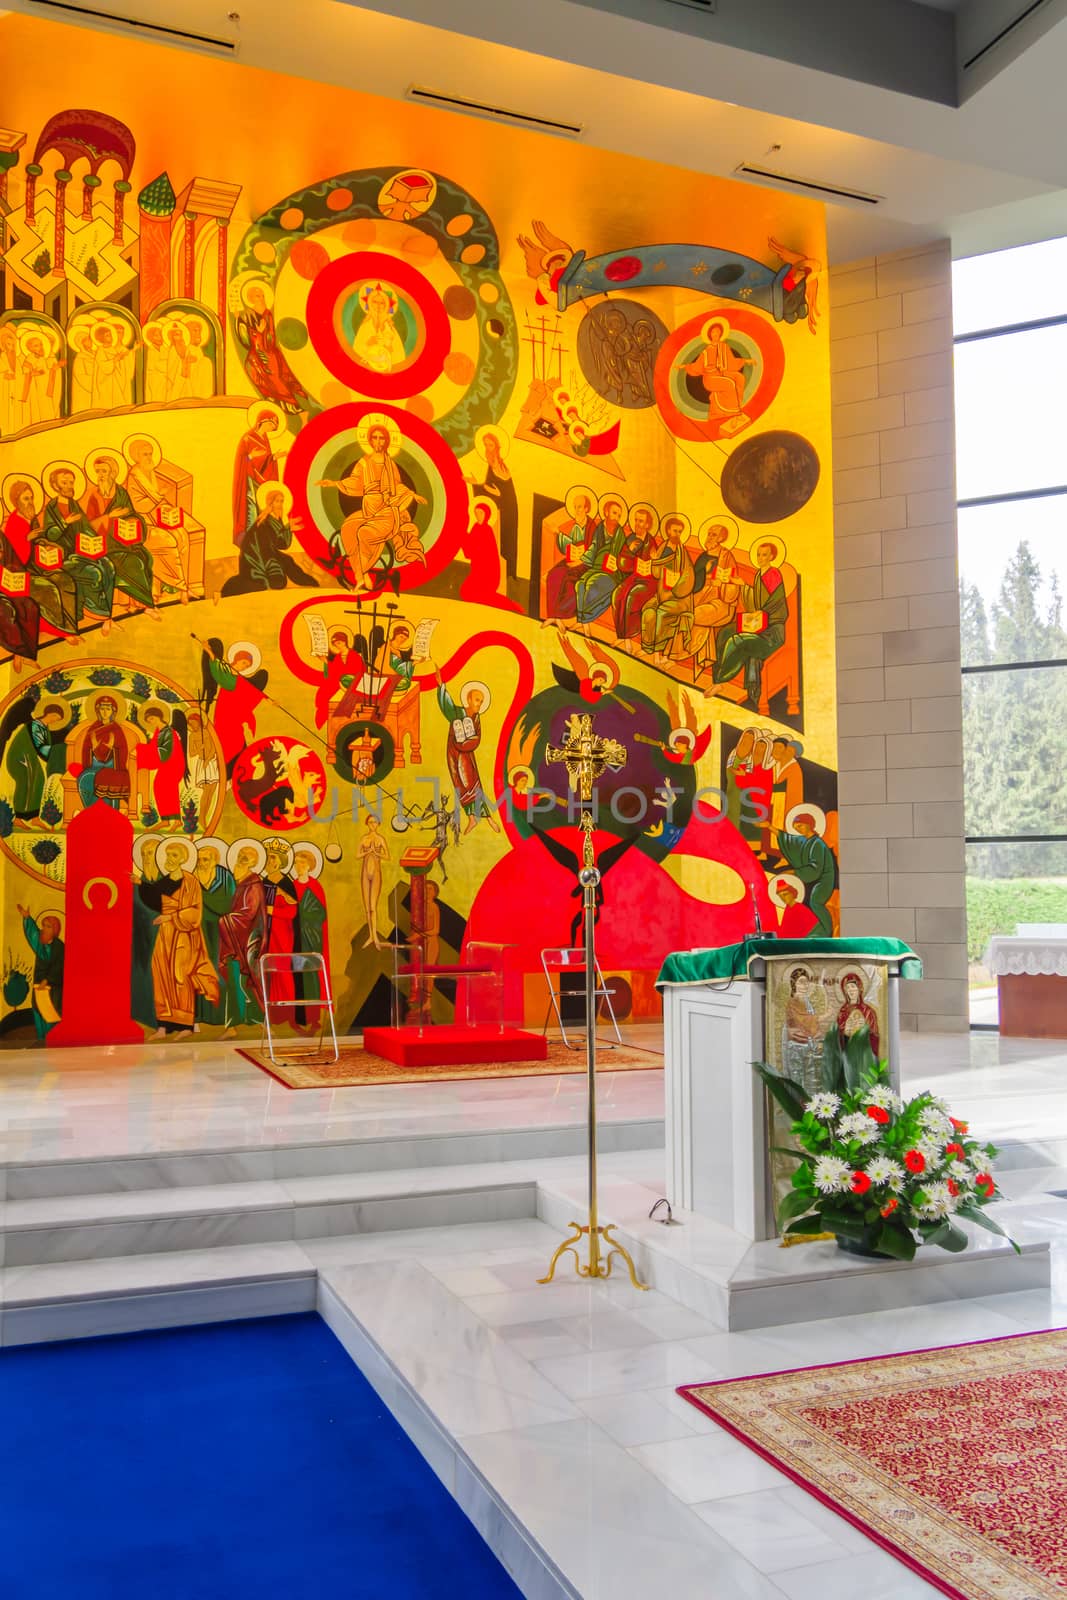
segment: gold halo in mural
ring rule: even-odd
[[[291,870],[294,855],[293,848],[287,840],[276,837],[272,837],[263,841],[266,858],[273,855],[279,857],[281,861],[281,871],[286,874]]]
[[[32,339],[39,340],[43,348],[42,354],[54,356],[58,351],[60,342],[58,336],[43,323],[29,321],[22,324],[18,331],[18,339],[21,350],[29,356],[29,344]]]
[[[249,406],[246,415],[250,427],[257,428],[266,416],[270,416],[275,418],[279,430],[284,430],[286,423],[285,415],[281,407],[272,401],[258,400]]]
[[[231,873],[235,871],[241,851],[251,849],[255,863],[251,870],[261,874],[266,862],[266,850],[261,842],[253,838],[245,837],[235,841],[227,848],[226,863]]]
[[[274,495],[280,495],[283,502],[282,515],[287,517],[292,507],[293,497],[291,489],[285,484],[272,480],[268,480],[258,486],[256,492],[256,502],[260,512],[265,512],[268,499]]]
[[[491,425],[483,425],[476,430],[474,438],[475,446],[479,453],[485,456],[485,441],[487,436],[493,436],[498,440],[500,457],[505,460],[508,456],[511,442],[510,437],[502,427]]]
[[[690,519],[687,515],[679,511],[672,511],[664,515],[662,525],[664,533],[668,525],[675,522],[680,522],[682,526],[681,541],[686,541],[690,538],[692,530]]]
[[[17,489],[21,486],[31,489],[33,497],[33,509],[35,513],[41,510],[45,497],[40,482],[25,472],[12,472],[5,477],[0,492],[5,507],[10,510],[15,510],[14,496]]]
[[[575,507],[577,500],[582,497],[587,501],[589,510],[585,513],[588,518],[597,502],[597,498],[594,491],[585,485],[575,485],[569,489],[565,498],[565,506],[568,513],[576,523],[579,519]]]
[[[105,459],[111,462],[115,469],[116,479],[120,482],[126,477],[127,463],[121,453],[109,447],[98,447],[90,452],[85,459],[84,466],[86,477],[94,480],[94,470],[97,463]]]
[[[768,545],[774,547],[773,564],[777,566],[786,558],[786,545],[782,539],[773,535],[766,535],[755,539],[750,548],[750,555],[753,565],[760,549]]]
[[[226,653],[226,662],[241,676],[248,676],[259,669],[262,662],[262,652],[256,644],[250,641],[237,641],[229,647]],[[251,663],[247,666],[236,666],[238,656],[247,656]]]
[[[803,802],[792,808],[785,818],[785,827],[787,832],[795,832],[795,825],[798,819],[808,817],[812,820],[815,834],[821,838],[825,834],[827,822],[826,813],[818,806],[807,802]]]
[[[770,883],[768,889],[769,897],[774,905],[779,909],[785,909],[785,903],[782,899],[779,892],[780,888],[785,887],[794,889],[798,903],[802,903],[805,898],[805,889],[801,880],[794,874],[776,874]]]
[[[606,508],[613,506],[618,508],[618,522],[625,527],[629,516],[629,505],[622,495],[610,490],[604,492],[600,497],[598,505],[598,511],[602,520],[606,520]]]
[[[210,849],[216,851],[220,865],[225,863],[229,844],[225,841],[215,836],[208,835],[195,839],[194,843],[198,859],[200,854]]]
[[[739,526],[735,519],[727,514],[714,514],[706,519],[700,526],[698,534],[699,543],[703,546],[709,530],[714,527],[723,527],[727,529],[727,537],[720,548],[725,549],[733,548],[737,543],[739,536]]]
[[[651,503],[638,501],[630,507],[629,524],[632,531],[638,512],[643,511],[647,512],[651,519],[650,533],[654,534],[658,531],[660,524],[659,514]]]
[[[192,840],[180,835],[175,834],[161,838],[155,849],[155,861],[161,876],[166,871],[165,864],[166,852],[177,848],[181,850],[183,855],[183,871],[195,872],[197,864],[197,852]]]
[[[313,842],[300,840],[293,843],[292,848],[292,858],[294,867],[299,854],[312,858],[313,865],[309,869],[308,877],[317,878],[321,875],[324,863],[322,851]]]
[[[123,454],[130,465],[136,465],[134,451],[143,456],[143,446],[147,444],[150,448],[150,464],[153,468],[157,466],[162,458],[162,450],[158,441],[150,435],[143,433],[136,433],[127,437],[122,446]]]
[[[74,476],[74,485],[71,497],[76,500],[80,499],[86,488],[85,476],[80,466],[68,460],[55,460],[47,465],[42,472],[42,479],[46,492],[51,499],[57,492],[53,479],[59,473],[68,472]]]
[[[479,715],[484,715],[490,708],[492,701],[492,696],[488,686],[481,680],[469,680],[462,685],[460,692],[460,704],[465,709],[468,695],[472,691],[479,691],[482,697],[482,702],[478,709]]]
[[[391,457],[398,452],[403,441],[400,431],[392,420],[383,414],[371,412],[364,416],[360,421],[355,431],[357,441],[361,449],[367,453],[371,453],[370,433],[379,427],[387,433],[389,440],[388,452]]]

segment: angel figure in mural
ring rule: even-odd
[[[769,249],[791,268],[781,284],[786,293],[803,286],[806,298],[808,327],[811,333],[815,334],[819,315],[817,306],[818,284],[818,275],[822,270],[822,263],[804,253],[787,247],[772,237],[768,239]]]
[[[241,296],[242,308],[235,319],[236,339],[247,351],[245,370],[256,391],[265,399],[275,401],[288,413],[298,414],[308,395],[293,373],[278,345],[273,308],[273,295],[266,283],[253,279],[245,283]]]
[[[0,752],[7,774],[14,782],[14,789],[9,798],[17,828],[41,827],[39,815],[49,777],[62,775],[66,768],[66,737],[75,728],[79,713],[77,709],[69,712],[62,703],[47,699],[35,705],[30,694],[22,696],[9,707],[0,726]]]
[[[245,746],[254,740],[256,732],[256,711],[265,696],[268,673],[261,665],[263,652],[251,641],[239,641],[224,652],[222,641],[217,638],[202,640],[193,635],[203,652],[201,702],[204,712],[211,714],[229,774]]]
[[[543,300],[548,301],[554,290],[552,279],[568,264],[574,253],[573,247],[561,238],[553,234],[543,221],[534,219],[532,223],[534,238],[521,234],[516,239],[523,252],[528,276],[534,281]]]
[[[400,442],[399,434],[383,416],[372,416],[362,421],[356,435],[365,452],[343,480],[320,479],[316,485],[361,500],[360,508],[347,516],[333,538],[351,564],[356,592],[373,587],[373,570],[388,549],[395,566],[420,561],[424,554],[419,531],[411,515],[412,505],[426,505],[428,501],[405,483],[393,458]]]

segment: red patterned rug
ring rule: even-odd
[[[1067,1586],[1067,1329],[926,1351],[682,1388],[680,1394],[954,1600],[1054,1600]],[[863,1590],[862,1567],[857,1567],[857,1594]]]
[[[571,1050],[552,1040],[545,1061],[507,1061],[460,1065],[403,1067],[354,1045],[341,1044],[338,1061],[334,1061],[329,1046],[323,1051],[309,1051],[308,1046],[279,1049],[273,1062],[266,1048],[242,1047],[238,1053],[291,1089],[312,1089],[471,1080],[485,1078],[545,1076],[586,1073],[585,1049]],[[663,1069],[663,1052],[630,1045],[599,1049],[598,1069],[606,1073]]]

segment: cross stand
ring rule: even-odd
[[[581,807],[580,822],[584,837],[579,881],[583,895],[588,1131],[588,1222],[584,1225],[572,1220],[568,1225],[573,1231],[556,1249],[542,1283],[551,1282],[561,1255],[572,1253],[578,1275],[587,1278],[609,1278],[616,1255],[624,1261],[634,1287],[646,1290],[649,1286],[639,1281],[631,1255],[613,1236],[614,1225],[599,1223],[597,1189],[596,1037],[596,966],[595,937],[596,893],[602,877],[595,863],[593,840],[594,819],[592,807],[594,783],[608,766],[616,771],[625,764],[627,751],[621,743],[595,735],[590,714],[570,716],[563,745],[547,749],[548,762],[565,761],[572,790],[576,789]],[[588,1259],[584,1264],[579,1252],[583,1235],[588,1239]]]

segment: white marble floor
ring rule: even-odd
[[[173,1279],[204,1286],[204,1316],[227,1316],[226,1283],[242,1275],[264,1278],[260,1311],[272,1309],[270,1276],[354,1319],[385,1373],[381,1391],[400,1413],[413,1396],[438,1425],[410,1424],[432,1459],[446,1433],[453,1456],[434,1462],[491,1540],[504,1504],[562,1577],[553,1589],[519,1544],[512,1568],[530,1600],[565,1594],[591,1600],[643,1600],[668,1586],[673,1600],[847,1600],[907,1600],[936,1592],[677,1397],[676,1385],[1067,1324],[1067,1203],[1046,1193],[1067,1183],[1056,1141],[1067,1141],[1067,1045],[934,1036],[905,1039],[905,1082],[938,1088],[980,1131],[1014,1150],[1003,1221],[1020,1232],[1035,1227],[1054,1244],[1052,1288],[730,1333],[663,1292],[640,1293],[625,1283],[583,1284],[564,1271],[550,1287],[535,1284],[561,1233],[533,1217],[311,1238],[93,1262],[68,1260],[3,1273],[12,1303],[24,1278],[51,1274],[59,1297],[104,1268],[112,1298],[137,1285],[161,1294]],[[229,1150],[257,1153],[351,1141],[565,1133],[584,1119],[584,1085],[581,1076],[297,1092],[288,1091],[230,1050],[195,1046],[180,1051],[148,1046],[135,1051],[8,1054],[0,1062],[0,1166]],[[605,1162],[605,1174],[639,1167],[649,1183],[663,1167],[654,1132],[663,1112],[660,1073],[605,1074],[600,1085],[605,1127],[649,1133],[633,1154]],[[489,1483],[497,1509],[473,1490]]]
[[[585,1091],[582,1075],[290,1091],[224,1044],[158,1045],[101,1050],[15,1051],[0,1054],[0,1162],[65,1160],[189,1150],[260,1149],[277,1145],[530,1128],[573,1127],[584,1121]],[[1039,1146],[1067,1138],[1067,1041],[1002,1040],[995,1034],[903,1036],[903,1073],[906,1087],[930,1087],[949,1096],[954,1109],[995,1140],[1029,1142]],[[604,1072],[600,1076],[600,1115],[604,1123],[661,1119],[664,1111],[660,1072]],[[625,1031],[635,1044],[658,1047],[659,1030],[646,1026]]]

